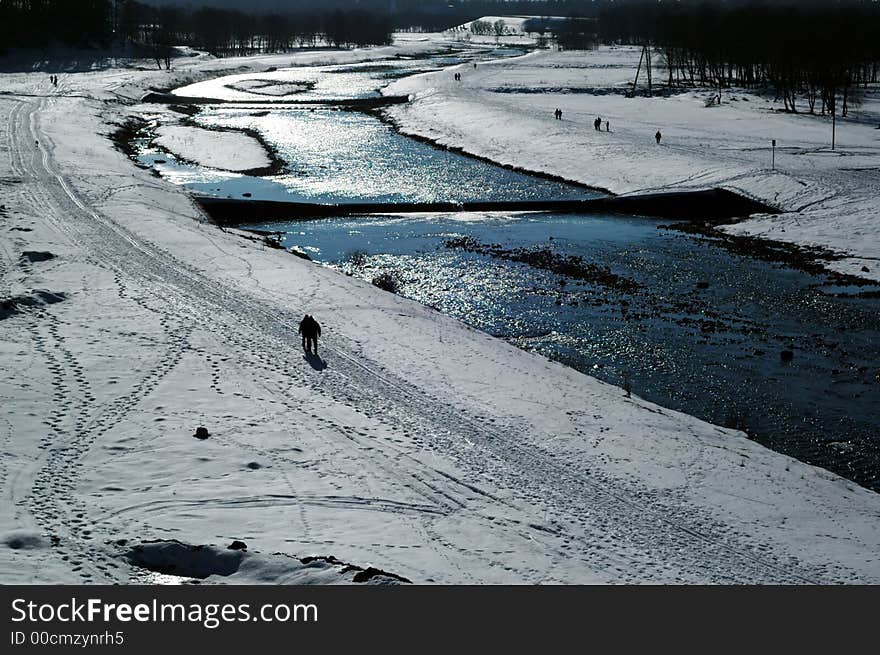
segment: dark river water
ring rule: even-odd
[[[863,294],[878,287],[835,287],[832,279],[726,249],[724,241],[663,228],[655,219],[597,215],[493,214],[396,215],[263,223],[251,227],[280,232],[285,246],[303,249],[313,258],[369,280],[386,271],[398,279],[400,294],[431,306],[528,350],[533,350],[655,402],[722,425],[739,428],[771,448],[833,471],[880,492],[880,299]],[[438,149],[401,136],[375,118],[345,111],[274,109],[267,113],[219,107],[198,115],[200,125],[256,128],[287,162],[291,172],[266,180],[176,164],[173,158],[145,149],[140,160],[150,165],[161,156],[167,163],[155,165],[163,174],[199,192],[233,196],[250,192],[254,198],[340,202],[357,201],[579,198],[594,195],[580,188],[528,176]]]

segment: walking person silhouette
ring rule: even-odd
[[[302,335],[302,346],[306,352],[317,356],[318,352],[317,348],[318,338],[321,334],[321,328],[318,322],[310,315],[306,314],[300,323],[298,332]]]

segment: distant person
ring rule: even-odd
[[[656,143],[659,145],[661,141],[662,136],[660,130],[658,130],[655,134]]]
[[[597,117],[594,122],[594,129],[598,131],[601,131],[601,125],[602,121],[601,117]]]
[[[312,316],[307,314],[300,323],[299,328],[299,332],[302,336],[302,345],[306,352],[317,355],[317,342],[318,338],[321,334],[321,329],[319,324]]]
[[[473,68],[475,69],[477,68],[477,64],[475,61],[473,64]]]
[[[606,132],[610,132],[610,122],[606,120],[605,123],[605,130]]]

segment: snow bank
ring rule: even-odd
[[[263,145],[254,137],[241,132],[218,131],[183,125],[163,125],[156,130],[157,136],[154,143],[181,158],[207,167],[235,172],[243,172],[268,168],[272,163]]]
[[[721,105],[706,106],[709,91],[701,90],[644,97],[644,70],[637,97],[628,98],[641,52],[637,48],[606,47],[586,52],[538,52],[517,58],[484,64],[474,70],[464,69],[461,83],[445,73],[426,74],[399,80],[384,90],[387,94],[412,95],[414,102],[385,110],[402,131],[502,163],[569,179],[621,194],[723,187],[785,211],[781,216],[760,216],[727,229],[734,233],[754,235],[846,253],[846,258],[828,265],[836,270],[880,281],[880,227],[876,221],[880,183],[876,162],[880,152],[880,99],[875,88],[867,90],[861,105],[845,120],[838,120],[836,151],[830,151],[831,117],[783,114],[771,100],[742,90],[723,90]],[[777,140],[775,170],[771,170],[773,138]],[[662,82],[665,71],[656,67],[653,80]],[[594,118],[602,117],[602,132],[593,129]],[[554,120],[555,108],[563,109],[562,120]],[[654,133],[661,130],[662,143],[655,143]]]

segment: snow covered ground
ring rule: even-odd
[[[732,233],[753,235],[846,253],[849,257],[829,264],[835,270],[880,281],[880,224],[877,217],[880,201],[880,92],[871,87],[846,119],[838,118],[836,150],[831,150],[831,117],[783,114],[771,100],[742,90],[723,90],[721,105],[706,106],[713,92],[704,90],[651,97],[624,97],[634,78],[641,54],[636,47],[605,47],[589,52],[538,51],[518,58],[460,67],[462,82],[454,82],[452,72],[432,73],[401,79],[384,90],[389,94],[410,94],[415,102],[386,110],[403,132],[429,138],[438,143],[529,170],[552,174],[622,194],[678,189],[725,188],[762,201],[786,213],[757,217],[725,228]],[[775,170],[772,170],[772,138],[777,140]],[[661,67],[654,68],[654,82],[665,80]],[[594,131],[593,122],[597,116],[603,119],[602,132]],[[563,109],[562,121],[554,120],[555,108]],[[659,146],[653,138],[658,129],[663,137]],[[640,88],[644,88],[645,70],[641,70]]]
[[[217,169],[238,172],[267,168],[272,163],[263,145],[254,137],[241,132],[224,132],[183,125],[163,125],[156,130],[157,136],[155,144],[188,161],[192,161],[204,166]]]
[[[880,496],[834,475],[765,449],[742,435],[625,395],[623,391],[474,330],[433,310],[208,223],[183,190],[136,167],[105,138],[127,114],[155,111],[136,102],[146,87],[167,85],[221,71],[263,68],[292,60],[288,57],[217,61],[205,58],[178,61],[175,73],[120,69],[63,75],[58,90],[40,73],[2,74],[0,165],[0,394],[0,583],[165,581],[142,574],[129,563],[176,553],[177,561],[196,567],[186,548],[142,545],[156,538],[225,548],[233,539],[248,543],[248,558],[217,554],[216,561],[241,560],[240,573],[208,580],[279,582],[355,581],[307,556],[327,556],[396,574],[417,583],[880,582]],[[442,111],[480,106],[488,92],[444,93],[447,75],[417,81],[420,100],[399,118],[425,123],[432,96]],[[531,139],[579,135],[586,143],[600,135],[550,123],[525,103],[509,136],[524,154]],[[303,357],[295,325],[306,311],[316,316],[324,327],[320,359]],[[492,139],[484,115],[461,115],[473,138]],[[559,148],[555,155],[583,178],[586,155]],[[340,59],[374,58],[369,52],[339,53]],[[501,103],[493,117],[509,119],[510,104]],[[197,425],[209,428],[207,440],[192,438]]]

